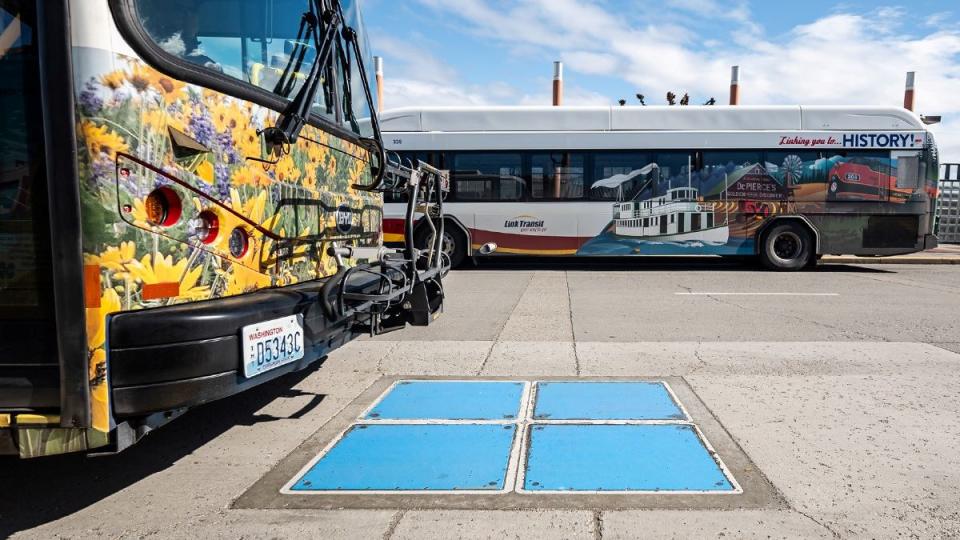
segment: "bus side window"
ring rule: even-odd
[[[587,197],[592,200],[605,201],[630,200],[638,189],[644,186],[651,178],[655,171],[650,165],[650,157],[647,153],[627,151],[596,152],[593,157],[593,172],[591,185]]]
[[[578,200],[584,198],[585,172],[585,154],[566,151],[556,151],[547,153],[535,153],[531,155],[529,180],[531,188],[531,196],[536,199],[559,200]]]
[[[759,151],[704,151],[703,156],[704,167],[701,172],[700,195],[715,198],[727,197],[732,198],[760,199],[779,198],[766,195],[771,188],[758,185],[758,182],[775,182],[767,179],[771,176]],[[736,191],[737,180],[748,180],[742,184],[752,189]],[[723,194],[725,189],[731,192],[727,194]]]
[[[920,169],[920,158],[916,155],[911,156],[901,155],[897,159],[896,188],[915,189],[919,187]]]
[[[525,197],[525,182],[521,175],[522,154],[507,152],[459,152],[453,154],[451,172],[454,200],[461,201],[519,201]]]
[[[654,162],[657,167],[656,180],[650,188],[643,188],[643,192],[639,198],[648,198],[660,194],[666,193],[669,189],[683,187],[690,185],[694,188],[699,189],[701,176],[699,171],[695,172],[690,170],[695,158],[694,152],[660,152],[656,154]]]

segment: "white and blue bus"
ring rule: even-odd
[[[894,255],[929,249],[937,244],[932,232],[937,191],[937,148],[922,118],[905,109],[888,107],[766,106],[652,107],[538,107],[410,108],[384,112],[381,116],[385,145],[403,159],[418,159],[451,171],[452,190],[444,206],[447,219],[443,244],[454,265],[477,253],[481,244],[497,243],[495,254],[612,256],[625,255],[725,255],[758,256],[770,269],[795,270],[813,265],[821,254]],[[388,199],[385,209],[385,240],[399,242],[401,201]],[[427,243],[428,229],[419,229],[415,241]]]

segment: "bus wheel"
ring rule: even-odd
[[[763,264],[769,269],[781,271],[791,271],[800,270],[808,266],[811,260],[815,260],[813,237],[807,229],[795,223],[789,222],[774,226],[764,234],[760,253]]]
[[[444,229],[441,247],[442,251],[450,261],[451,268],[457,268],[464,260],[466,256],[466,239],[464,234],[459,230],[446,223]],[[422,227],[417,230],[415,241],[416,245],[419,249],[423,250],[433,242],[433,235],[427,227]]]

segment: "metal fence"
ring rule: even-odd
[[[941,164],[939,192],[936,227],[935,231],[940,243],[960,243],[960,164]]]

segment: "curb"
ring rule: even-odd
[[[855,257],[822,257],[820,264],[831,263],[862,264],[900,264],[947,265],[960,264],[960,257]]]

